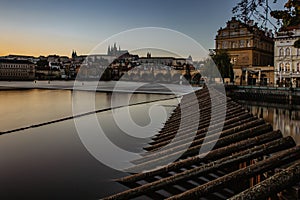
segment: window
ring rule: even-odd
[[[237,48],[237,42],[233,41],[232,44],[232,48]]]
[[[279,56],[283,56],[284,55],[284,51],[283,48],[280,48],[279,52]]]
[[[241,48],[245,47],[245,40],[240,40],[240,46]]]
[[[251,47],[251,44],[249,40],[247,40],[247,47]]]
[[[283,63],[281,63],[280,62],[278,71],[281,71],[279,72],[283,71]]]
[[[300,56],[300,48],[297,48],[297,56]]]
[[[300,70],[300,63],[297,63],[296,70],[296,72],[299,72]]]
[[[291,50],[290,52],[290,48],[287,48],[286,51],[286,56],[290,56]]]
[[[286,71],[288,71],[289,73],[290,69],[290,64],[288,63],[286,63]]]
[[[230,62],[233,64],[236,64],[237,60],[237,57],[232,57]]]
[[[223,49],[224,48],[228,48],[228,42],[226,41],[225,40],[222,44]]]

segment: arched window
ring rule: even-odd
[[[247,47],[251,47],[251,44],[249,40],[247,40]]]
[[[290,64],[288,63],[286,63],[285,67],[286,65],[286,71],[289,72],[290,70]]]
[[[283,48],[280,48],[279,52],[279,56],[283,56],[284,55],[284,51]]]
[[[284,65],[283,67],[283,63],[280,63],[279,66],[279,70],[277,71],[281,71],[279,72],[283,71]]]
[[[300,63],[297,63],[296,68],[296,72],[299,72],[300,70]]]
[[[286,51],[286,56],[290,56],[291,53],[290,48],[287,48]]]
[[[238,42],[234,41],[232,43],[232,48],[237,48],[238,46],[237,47],[237,43]]]

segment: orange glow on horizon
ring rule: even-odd
[[[86,54],[91,51],[91,50],[95,44],[78,39],[74,38],[70,38],[65,36],[49,35],[43,35],[43,36],[32,33],[22,33],[21,35],[8,31],[0,39],[1,46],[0,51],[0,56],[4,56],[12,54],[16,55],[20,55],[35,56],[35,57],[52,55],[54,54],[62,56],[66,56],[71,57],[72,50],[76,50],[80,56],[81,55]]]

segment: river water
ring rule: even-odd
[[[98,161],[85,147],[79,137],[73,119],[56,123],[6,134],[0,136],[0,199],[14,199],[18,198],[29,199],[97,199],[124,190],[124,186],[114,182],[112,179],[126,175],[124,173],[110,168]],[[66,90],[41,90],[34,89],[30,90],[14,90],[0,91],[0,108],[1,112],[0,125],[0,131],[4,131],[27,126],[65,117],[72,116],[72,100],[73,96],[72,91]],[[133,121],[138,125],[146,127],[143,132],[148,133],[150,137],[158,131],[160,127],[147,127],[151,120],[149,116],[149,109],[158,104],[165,109],[166,117],[168,116],[178,103],[178,99],[173,99],[139,105],[130,106],[130,115]],[[116,138],[118,139],[121,131],[114,122],[112,116],[112,111],[98,112],[97,117],[104,129],[108,131],[111,138]],[[124,93],[120,93],[114,96],[110,93],[96,93],[95,98],[96,109],[110,108],[112,98],[119,100],[128,97],[129,94]],[[133,94],[130,99],[130,104],[168,98],[172,97],[168,95],[145,94]],[[132,151],[139,152],[146,144],[150,138],[144,138],[135,144],[128,144],[121,148]],[[76,92],[87,98],[94,97],[88,92]],[[162,112],[154,113],[152,117],[157,118]],[[120,108],[116,111],[121,113],[124,108]],[[118,105],[122,105],[122,101],[118,101]],[[90,131],[87,127],[86,132]],[[160,125],[163,126],[163,120]]]
[[[272,104],[264,102],[244,101],[240,101],[249,112],[256,116],[260,118],[262,118],[267,122],[271,124],[272,124],[274,130],[280,130],[283,134],[285,136],[292,136],[298,145],[300,145],[300,107],[295,105],[295,106],[290,105],[276,104]]]
[[[101,163],[90,153],[80,138],[73,119],[56,123],[6,134],[0,136],[0,199],[14,199],[18,198],[29,199],[97,199],[124,190],[125,187],[113,181],[114,178],[125,176],[124,172],[117,171]],[[74,92],[67,90],[44,90],[33,89],[29,90],[14,90],[0,91],[0,108],[1,112],[0,123],[0,132],[41,123],[65,117],[72,116],[72,98],[74,98]],[[111,139],[122,148],[134,152],[141,152],[143,147],[149,142],[149,137],[153,136],[163,125],[163,120],[159,126],[151,127],[146,126],[151,122],[149,111],[154,105],[158,104],[164,108],[167,117],[178,103],[178,99],[173,99],[139,105],[130,106],[130,116],[135,123],[146,128],[142,131],[150,136],[136,141],[132,143],[123,141],[119,133],[123,131],[114,123],[113,114],[111,110],[97,113],[96,115],[102,128],[108,132]],[[300,108],[282,105],[267,105],[260,102],[241,102],[251,113],[266,120],[273,125],[274,129],[280,129],[285,136],[290,135],[300,144]],[[93,96],[90,92],[76,91],[79,95],[87,99],[94,98],[97,111],[111,107],[111,101],[118,102],[117,105],[127,105],[119,99],[127,99],[129,94],[123,93],[113,94],[100,92]],[[130,104],[153,101],[173,97],[169,95],[147,94],[133,94],[130,98]],[[152,118],[157,118],[163,113],[155,111]],[[117,108],[117,113],[121,115],[125,108]],[[89,118],[89,115],[81,118]]]

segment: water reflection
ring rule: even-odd
[[[22,127],[45,122],[73,115],[72,114],[72,91],[68,90],[46,90],[33,89],[29,90],[14,90],[0,91],[0,109],[1,113],[0,122],[0,131],[10,130]],[[100,92],[95,94],[95,103],[96,109],[101,109],[111,107],[111,93]],[[130,99],[130,103],[135,103],[147,101],[150,99],[153,100],[171,97],[170,95],[142,94],[133,94]],[[87,98],[94,97],[92,93],[84,91],[75,91],[80,94],[81,97]],[[131,94],[121,93],[113,95],[118,99],[126,98]]]
[[[57,123],[7,134],[0,136],[0,199],[97,199],[125,190],[125,187],[113,181],[116,178],[125,176],[124,172],[119,172],[104,165],[93,157],[87,150],[82,143],[76,131],[75,125],[73,120],[67,120]],[[0,91],[0,106],[2,117],[0,118],[1,130],[9,129],[33,123],[41,122],[65,116],[71,115],[71,91],[45,90],[24,90],[22,91]],[[114,122],[111,116],[111,111],[96,113],[101,126],[105,129],[113,141],[120,141],[120,131]],[[130,110],[133,119],[137,124],[146,125],[149,123],[149,117],[143,117],[147,114],[148,110],[154,103],[144,105],[132,106]],[[168,95],[134,94],[131,98],[132,103],[169,97]],[[96,99],[97,108],[105,108],[110,106],[111,95],[106,93],[96,93]],[[129,142],[117,144],[122,148],[135,152],[141,152],[147,140],[143,143],[133,144]],[[170,113],[178,103],[177,99],[162,101],[167,113]],[[160,127],[152,127],[152,129],[144,129],[151,137]],[[117,98],[124,98],[127,94],[118,94]],[[85,131],[89,133],[89,127]],[[86,91],[87,96],[91,95]],[[118,112],[122,112],[121,108]],[[83,116],[87,118],[90,116]]]
[[[242,101],[241,103],[243,104],[246,109],[256,116],[257,116],[264,119],[268,122],[273,125],[274,130],[281,130],[284,136],[292,136],[299,145],[300,143],[300,111],[299,107],[295,106],[282,105],[278,104],[279,105],[275,104],[264,105],[263,103],[257,102],[248,102]]]

